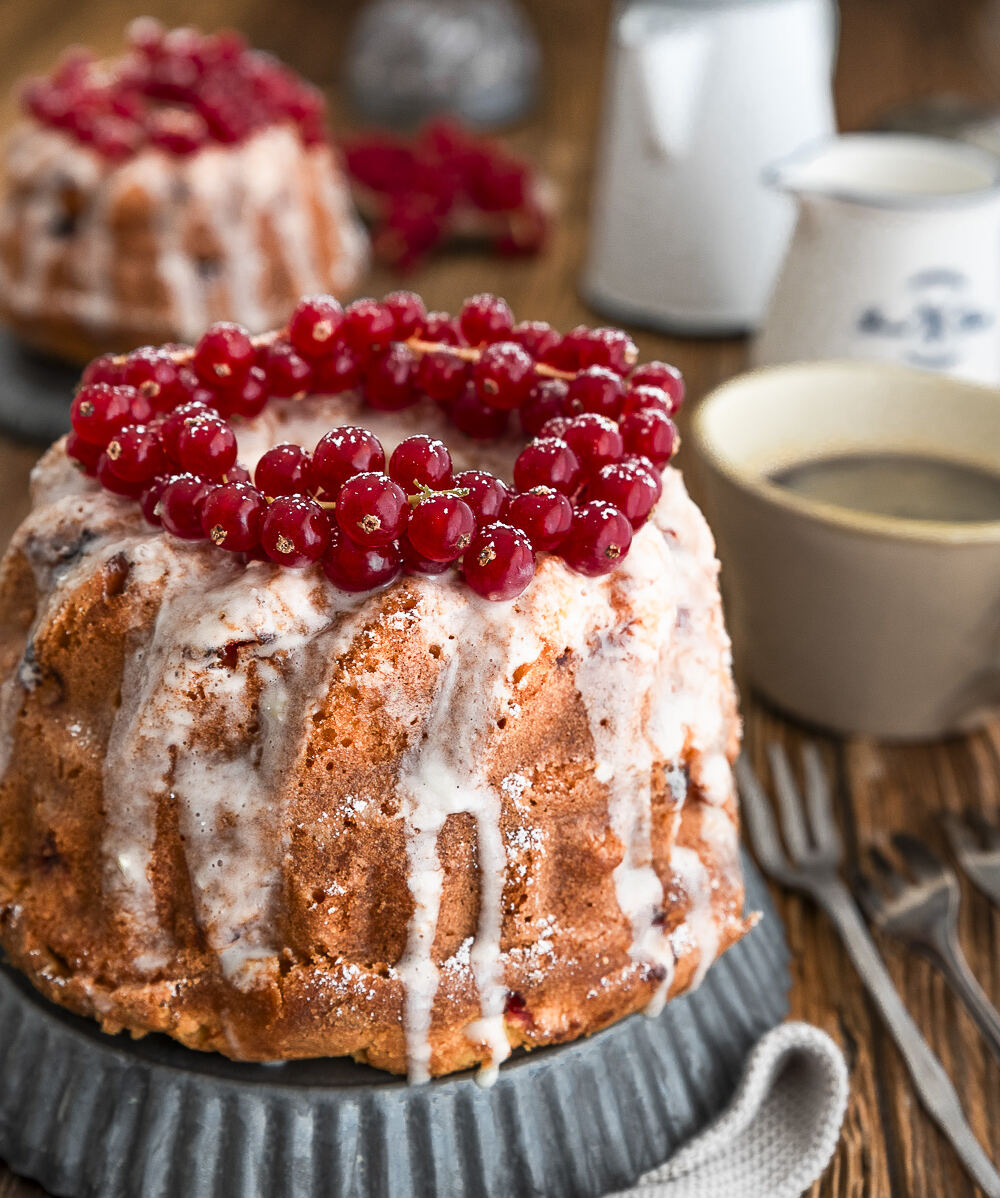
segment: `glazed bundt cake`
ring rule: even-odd
[[[235,34],[201,35],[187,28],[166,32],[149,19],[133,23],[128,52],[113,62],[97,62],[84,52],[70,52],[52,75],[24,88],[25,118],[11,131],[4,157],[5,193],[0,205],[0,313],[24,341],[80,362],[106,350],[122,351],[141,344],[194,340],[212,320],[236,320],[258,333],[285,321],[303,291],[331,291],[342,296],[354,288],[367,260],[367,241],[350,203],[337,159],[325,133],[320,94],[268,56],[247,49]]]
[[[511,1051],[575,1039],[696,986],[715,958],[746,931],[733,776],[739,728],[711,534],[670,461],[680,380],[662,363],[634,369],[634,348],[622,334],[513,324],[503,302],[477,296],[455,322],[402,294],[341,309],[329,297],[304,301],[283,333],[253,340],[231,325],[210,330],[194,350],[165,350],[159,384],[124,385],[129,359],[104,364],[74,399],[74,434],[50,449],[33,476],[34,509],[10,545],[0,571],[0,937],[10,960],[51,1000],[98,1019],[107,1031],[165,1032],[186,1045],[249,1061],[343,1055],[421,1080],[480,1063],[494,1070]],[[288,358],[301,363],[297,397],[272,399],[251,419],[232,414],[250,384],[287,395]],[[178,403],[180,377],[189,366],[217,398]]]

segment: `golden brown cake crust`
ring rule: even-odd
[[[182,543],[148,529],[132,507],[73,475],[57,445],[39,469],[36,509],[17,535],[0,568],[0,934],[7,955],[46,996],[115,1030],[164,1031],[188,1046],[251,1060],[347,1055],[397,1073],[406,1071],[414,1012],[404,980],[413,952],[414,823],[421,785],[453,776],[420,756],[426,739],[477,746],[468,779],[496,801],[503,850],[498,984],[508,997],[499,1023],[510,1045],[530,1047],[587,1035],[663,996],[681,993],[745,930],[731,775],[739,731],[708,531],[671,469],[656,521],[638,534],[626,566],[604,580],[582,580],[548,558],[525,596],[509,605],[488,605],[446,580],[409,578],[360,601],[338,597],[319,575],[256,564],[247,570],[207,546]],[[461,808],[446,815],[433,841],[444,873],[433,945],[428,1068],[436,1075],[491,1060],[475,957],[490,876],[489,826]],[[646,835],[661,896],[645,927],[672,968],[637,946],[641,904],[626,918],[628,860],[643,840],[638,825],[626,844],[611,826],[632,810],[604,741],[608,723],[635,718],[637,757],[662,685],[671,696],[671,759],[650,750]],[[629,648],[633,636],[662,654],[647,690]],[[632,687],[640,698],[597,708],[606,670],[619,692]]]

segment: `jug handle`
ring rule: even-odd
[[[682,158],[691,147],[697,127],[696,115],[701,97],[711,45],[710,33],[704,24],[682,18],[635,43],[637,70],[636,83],[640,90],[642,116],[647,141],[659,158]]]

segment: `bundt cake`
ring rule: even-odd
[[[22,339],[44,350],[82,362],[104,350],[125,350],[141,344],[194,340],[212,320],[236,320],[258,333],[285,321],[302,292],[329,291],[342,295],[354,289],[367,259],[367,240],[351,206],[337,159],[325,135],[321,95],[267,55],[248,50],[235,34],[201,35],[187,28],[168,32],[143,19],[131,26],[129,51],[113,62],[98,62],[82,51],[71,51],[49,78],[32,81],[24,90],[25,116],[10,134],[4,157],[5,194],[0,202],[0,313]]]
[[[740,733],[711,534],[670,461],[680,378],[663,363],[634,368],[634,347],[622,333],[514,325],[505,304],[487,296],[469,301],[456,322],[400,294],[342,310],[327,296],[303,301],[282,333],[253,340],[230,325],[211,329],[193,350],[166,349],[159,383],[127,384],[129,358],[106,362],[74,399],[74,432],[44,456],[32,479],[34,505],[0,567],[0,938],[9,958],[47,997],[116,1031],[164,1032],[186,1045],[249,1061],[344,1055],[420,1080],[481,1063],[489,1076],[512,1050],[571,1040],[697,986],[714,959],[746,931],[732,770]],[[214,398],[181,402],[168,367],[215,383]],[[250,418],[233,413],[255,373],[271,400]],[[288,396],[289,357],[299,361],[297,397]]]

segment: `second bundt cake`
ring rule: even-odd
[[[248,50],[234,34],[201,35],[187,28],[166,32],[148,20],[133,24],[129,50],[114,62],[98,62],[82,51],[69,54],[51,77],[28,84],[24,98],[25,116],[9,135],[4,157],[5,194],[0,202],[0,313],[24,341],[80,362],[106,350],[120,351],[142,344],[194,340],[212,321],[230,319],[258,333],[285,321],[302,293],[325,290],[341,296],[355,288],[366,261],[368,242],[353,209],[336,156],[325,134],[321,95],[268,56]]]

